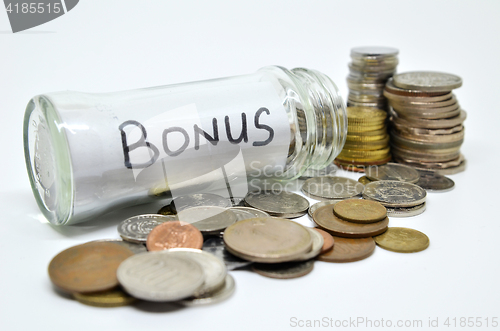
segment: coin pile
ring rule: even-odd
[[[462,82],[460,77],[445,73],[420,71],[397,74],[387,82],[384,92],[390,103],[391,141],[391,148],[394,160],[424,170],[433,170],[442,175],[458,173],[465,169],[465,160],[459,149],[464,141],[464,128],[463,123],[466,117],[466,112],[461,109],[452,90],[461,86]]]
[[[398,49],[387,47],[356,47],[351,50],[351,57],[352,61],[349,65],[350,72],[347,78],[347,83],[349,88],[349,92],[347,105],[357,107],[373,107],[378,109],[387,110],[387,99],[384,97],[383,92],[386,81],[395,74],[398,61]]]
[[[380,109],[365,107],[347,107],[348,129],[345,145],[335,161],[336,165],[344,169],[352,171],[363,172],[366,167],[384,164],[390,161],[391,157],[389,143],[389,137],[387,133],[386,123],[387,113]]]

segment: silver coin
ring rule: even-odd
[[[161,215],[157,214],[145,214],[143,215],[134,216],[123,221],[118,225],[118,233],[124,240],[136,243],[145,243],[148,235],[154,227],[168,221],[177,220],[174,216]]]
[[[311,236],[313,241],[311,251],[305,254],[301,257],[296,260],[299,261],[304,261],[312,259],[319,255],[322,249],[324,243],[324,239],[322,235],[317,231],[316,231],[311,228],[306,228],[309,232]]]
[[[256,263],[252,265],[252,270],[257,273],[264,276],[272,278],[283,279],[288,279],[300,277],[306,275],[312,271],[314,266],[314,260],[309,260],[305,261],[295,262],[278,263],[274,264],[260,263]]]
[[[226,247],[222,238],[213,237],[205,240],[203,244],[202,250],[214,255],[223,261],[226,266],[228,270],[234,270],[240,268],[245,267],[253,263],[253,262],[241,259],[235,256],[228,251]]]
[[[234,279],[231,275],[227,274],[225,279],[224,286],[218,290],[212,293],[201,296],[182,300],[178,303],[188,306],[192,306],[212,304],[220,302],[225,300],[233,294],[235,290],[235,283]]]
[[[178,197],[172,200],[171,205],[171,209],[175,212],[179,212],[185,209],[200,206],[214,206],[219,207],[228,208],[232,206],[231,200],[215,194],[209,193],[199,193],[197,194],[187,195]]]
[[[174,256],[171,254],[165,254],[166,251],[150,252],[138,254],[130,257],[121,263],[117,271],[117,277],[119,282],[127,293],[135,297],[143,300],[160,302],[175,301],[193,296],[203,285],[205,280],[205,276],[202,266],[193,259],[180,256]]]
[[[308,200],[297,194],[284,191],[274,192],[276,191],[261,191],[257,192],[249,192],[245,198],[246,205],[264,211],[272,216],[287,218],[293,218],[301,216],[305,214],[309,206]]]
[[[94,242],[109,242],[118,244],[131,250],[134,254],[138,254],[147,252],[147,251],[146,247],[142,244],[125,241],[121,239],[103,239],[99,240],[92,241]]]
[[[443,192],[453,189],[455,184],[454,181],[449,178],[439,174],[434,171],[430,171],[418,170],[420,177],[419,181],[415,184],[428,191]]]
[[[264,211],[249,207],[232,207],[228,209],[233,212],[236,216],[238,222],[239,221],[246,219],[258,217],[269,217],[270,215]]]
[[[411,207],[424,203],[426,198],[426,191],[420,187],[414,184],[398,181],[392,181],[384,180],[382,181],[375,181],[367,184],[363,192],[363,198],[377,201],[387,207]]]
[[[426,208],[426,203],[424,202],[425,203],[416,206],[410,207],[401,207],[397,208],[391,207],[386,207],[387,211],[387,215],[391,217],[409,217],[418,215],[424,212]]]
[[[390,47],[378,46],[364,46],[360,47],[356,47],[351,49],[351,57],[394,57],[398,55],[399,51],[398,49]]]
[[[419,71],[415,72],[407,72],[394,75],[393,80],[393,84],[400,88],[413,90],[417,90],[429,92],[447,92],[459,87],[462,85],[462,79],[458,76],[446,73],[436,72]]]
[[[180,221],[192,224],[194,226],[204,234],[220,232],[230,225],[237,221],[237,217],[232,211],[225,208],[212,206],[199,206],[197,207],[188,208],[179,212],[177,216]]]
[[[343,177],[333,176],[335,177],[324,176],[326,177],[317,177],[306,180],[302,187],[302,192],[307,196],[314,199],[319,200],[342,199],[353,197],[358,195],[364,190],[364,185],[355,180]]]
[[[314,213],[317,209],[327,205],[333,205],[340,201],[344,200],[342,199],[338,199],[340,200],[333,200],[323,201],[316,203],[311,206],[310,207],[308,211],[308,216],[309,216],[312,221],[313,219],[313,215]]]
[[[395,180],[404,182],[415,183],[419,180],[420,177],[419,172],[411,167],[405,165],[394,163],[389,163],[379,166],[370,166],[365,169],[365,174],[369,179],[374,181],[381,180]]]
[[[184,248],[173,248],[165,251],[166,253],[176,257],[188,258],[193,260],[201,266],[205,275],[205,281],[202,287],[197,290],[192,296],[197,297],[219,290],[224,285],[224,281],[227,274],[227,270],[225,265],[222,260],[212,254],[206,252],[198,249]]]

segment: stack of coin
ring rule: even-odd
[[[410,72],[398,74],[388,81],[383,94],[388,98],[390,103],[391,139],[392,154],[395,161],[413,166],[418,169],[433,170],[443,175],[456,173],[465,170],[465,159],[460,153],[460,148],[464,140],[464,128],[463,123],[467,115],[460,107],[455,96],[451,91],[461,86],[462,82],[460,77],[445,73],[421,71],[423,72]]]
[[[348,131],[345,144],[342,151],[335,160],[336,165],[347,170],[363,172],[365,167],[369,166],[385,164],[391,159],[389,144],[389,136],[388,136],[385,123],[387,115],[385,111],[379,109],[366,107],[347,107],[348,125]]]
[[[398,61],[397,55],[398,49],[387,47],[356,47],[351,50],[351,57],[352,61],[349,65],[350,73],[347,78],[347,83],[349,88],[349,92],[347,105],[351,106],[372,107],[380,109],[387,110],[387,101],[383,94],[384,87],[387,80],[395,74]]]

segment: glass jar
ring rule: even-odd
[[[267,66],[252,74],[211,80],[104,94],[92,94],[66,91],[39,95],[30,100],[26,110],[24,122],[24,144],[26,164],[33,192],[41,211],[52,224],[60,225],[81,222],[116,208],[155,201],[190,193],[224,191],[227,196],[243,197],[248,191],[250,178],[272,177],[279,180],[295,179],[308,169],[319,170],[329,165],[340,152],[346,139],[347,123],[345,105],[334,83],[325,75],[317,71],[300,68],[289,70],[276,66]]]

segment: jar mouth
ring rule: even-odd
[[[49,99],[43,96],[36,96],[28,103],[25,113],[23,128],[24,136],[24,148],[25,160],[29,179],[37,204],[48,221],[55,225],[63,225],[67,223],[73,213],[73,204],[74,196],[71,159],[68,142],[62,121]]]

